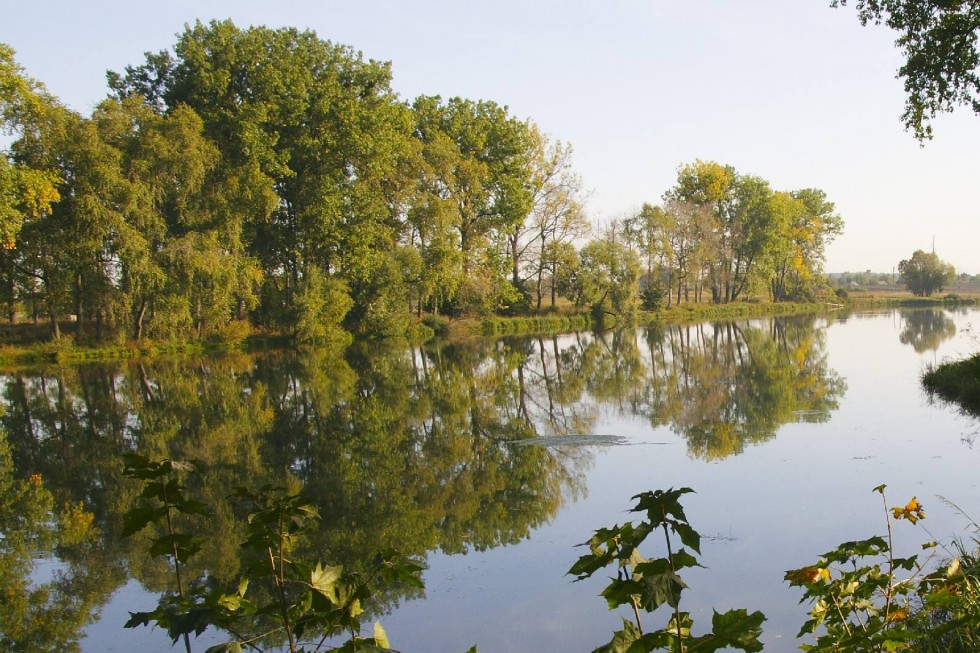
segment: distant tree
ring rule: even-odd
[[[899,33],[896,43],[906,60],[898,71],[898,77],[903,78],[907,99],[902,119],[907,129],[912,130],[920,141],[932,137],[930,121],[938,114],[948,112],[958,105],[967,105],[976,113],[980,113],[980,76],[976,73],[980,65],[980,52],[978,48],[978,32],[980,28],[980,12],[975,2],[963,0],[855,0],[854,4],[862,25],[883,23]],[[847,5],[847,0],[831,0],[832,7]]]
[[[927,253],[917,249],[909,260],[902,260],[898,266],[901,281],[915,296],[930,296],[935,292],[941,291],[955,279],[955,270],[953,266],[944,262],[934,253]]]

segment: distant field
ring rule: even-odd
[[[882,298],[896,298],[913,297],[912,293],[906,290],[904,286],[896,284],[876,284],[863,285],[852,287],[846,287],[848,294],[853,298],[869,297]],[[952,293],[963,297],[980,298],[980,284],[972,282],[956,282],[941,292],[934,294],[934,297],[942,297]]]

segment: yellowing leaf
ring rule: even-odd
[[[789,581],[791,586],[798,586],[817,583],[821,581],[830,581],[830,572],[826,567],[814,566],[809,566],[803,568],[787,571],[784,577],[785,580]]]
[[[895,507],[891,509],[894,518],[907,520],[914,524],[919,520],[925,518],[923,506],[918,502],[916,497],[913,497],[905,507]]]
[[[960,562],[959,558],[954,558],[949,565],[946,570],[946,578],[953,578],[961,573]]]
[[[390,644],[387,636],[379,621],[374,623],[374,638],[376,646],[383,648],[390,648]]]

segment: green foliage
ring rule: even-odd
[[[12,452],[6,432],[0,430],[0,594],[0,649],[7,651],[76,651],[84,628],[96,619],[101,608],[125,581],[121,566],[113,556],[103,555],[97,543],[100,531],[85,503],[65,503],[60,507],[55,497],[58,489],[50,487],[41,473],[34,472],[17,477]],[[63,563],[62,569],[50,577],[38,573],[36,562],[40,559],[52,559],[56,554]]]
[[[697,636],[692,634],[692,620],[689,614],[680,610],[681,595],[686,586],[678,572],[685,568],[700,566],[694,554],[700,554],[700,534],[689,524],[679,498],[692,491],[688,487],[675,490],[646,492],[633,497],[637,504],[630,511],[645,514],[645,519],[635,525],[631,522],[597,530],[590,540],[581,546],[589,546],[590,553],[580,557],[568,572],[582,580],[607,567],[614,566],[617,574],[602,592],[611,610],[624,605],[632,608],[635,621],[623,620],[623,630],[615,632],[612,641],[595,650],[612,653],[638,653],[657,650],[682,651],[714,651],[728,647],[750,652],[762,650],[762,643],[758,641],[765,616],[760,612],[749,613],[742,609],[731,610],[723,614],[713,613],[711,632]],[[639,610],[652,613],[665,604],[673,611],[664,628],[644,633]],[[666,553],[665,557],[649,559],[640,554],[639,547],[650,534],[663,531]],[[674,550],[671,536],[678,538],[685,547]]]
[[[427,314],[422,319],[422,324],[429,328],[437,335],[447,335],[449,331],[449,322],[448,318],[432,314]]]
[[[665,292],[660,286],[648,286],[641,292],[641,308],[645,311],[657,311],[664,305]]]
[[[327,343],[346,344],[350,343],[350,336],[341,326],[342,321],[353,304],[345,285],[342,281],[329,277],[325,277],[317,268],[313,268],[307,273],[301,292],[297,295],[296,304],[298,315],[296,322],[296,336],[299,343],[306,344],[323,344]]]
[[[922,376],[922,385],[934,396],[957,404],[973,414],[980,415],[980,354],[976,354],[965,359],[957,361],[949,361],[936,365],[928,366]]]
[[[589,307],[595,319],[600,323],[605,315],[621,318],[628,322],[635,314],[638,304],[640,265],[637,255],[618,240],[614,229],[605,236],[589,243],[580,251],[580,261],[574,273],[571,285],[577,304]]]
[[[902,119],[906,127],[921,141],[932,137],[931,121],[939,114],[952,111],[956,106],[965,105],[980,114],[980,80],[976,73],[980,63],[980,53],[977,46],[977,34],[980,29],[980,18],[973,3],[960,0],[855,0],[854,4],[862,25],[883,23],[898,33],[896,43],[906,61],[898,70],[898,77],[904,80],[906,101]],[[831,6],[847,6],[847,0],[832,0]]]
[[[915,497],[904,506],[889,508],[885,497],[885,485],[873,489],[882,495],[888,537],[875,536],[864,540],[846,542],[822,555],[816,564],[786,572],[785,578],[792,586],[804,588],[802,601],[813,605],[797,637],[812,636],[812,642],[801,645],[802,650],[820,652],[861,651],[876,652],[910,650],[950,650],[939,645],[957,630],[954,636],[973,637],[972,628],[980,614],[977,610],[976,580],[963,574],[959,560],[955,559],[933,571],[928,570],[929,559],[920,562],[918,554],[896,558],[892,524],[903,521],[915,524],[926,517],[923,508]],[[933,555],[937,543],[931,542],[922,547]]]
[[[581,314],[574,315],[524,317],[485,319],[481,321],[481,334],[487,336],[492,336],[526,334],[545,334],[564,333],[587,330],[593,325],[589,315]]]
[[[371,598],[374,584],[402,583],[421,588],[420,565],[389,550],[378,554],[367,574],[346,571],[343,567],[303,562],[295,553],[302,540],[318,526],[320,517],[310,500],[277,487],[265,486],[255,493],[240,487],[236,492],[241,508],[248,514],[241,546],[244,563],[240,577],[228,589],[202,579],[188,585],[181,575],[189,557],[199,551],[201,539],[175,530],[175,517],[209,514],[204,504],[188,497],[186,488],[175,475],[196,472],[199,467],[170,460],[155,462],[130,453],[126,458],[125,475],[144,482],[139,501],[126,515],[122,536],[129,537],[151,524],[160,523],[166,527],[163,536],[150,541],[149,553],[154,556],[167,556],[173,561],[178,593],[164,595],[154,611],[132,613],[126,627],[158,625],[166,630],[174,642],[182,638],[186,651],[191,652],[190,634],[199,635],[213,626],[234,634],[234,639],[208,651],[263,650],[264,645],[276,648],[285,643],[291,652],[335,649],[325,641],[334,636],[349,632],[350,640],[338,650],[389,650],[388,638],[378,622],[371,637],[360,637],[362,605]]]
[[[940,260],[935,252],[927,253],[921,250],[916,250],[910,259],[899,261],[898,270],[900,275],[899,279],[916,297],[930,297],[933,293],[941,291],[955,279],[955,270],[953,266]]]

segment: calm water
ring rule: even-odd
[[[17,481],[37,473],[59,509],[68,501],[94,514],[95,538],[55,541],[52,526],[29,532],[13,515],[24,506],[0,498],[0,581],[24,599],[0,604],[0,630],[39,649],[79,640],[82,651],[170,651],[170,641],[159,629],[122,630],[129,610],[150,609],[171,579],[164,565],[145,556],[145,540],[118,541],[122,517],[139,490],[121,475],[120,452],[205,461],[208,483],[196,489],[219,508],[237,484],[270,482],[304,489],[319,505],[324,525],[309,544],[328,561],[356,567],[374,550],[392,546],[425,560],[425,594],[391,589],[372,608],[399,651],[460,652],[475,644],[483,651],[587,651],[607,640],[620,621],[599,596],[603,578],[575,584],[565,573],[594,529],[629,520],[630,496],[649,489],[690,486],[686,514],[704,536],[702,569],[684,575],[690,587],[681,603],[699,625],[709,623],[712,608],[763,610],[766,651],[792,651],[805,610],[782,579],[785,570],[810,564],[838,543],[883,532],[882,506],[872,487],[886,482],[891,506],[916,496],[926,505],[928,532],[903,524],[896,532],[903,548],[914,551],[921,542],[965,533],[969,522],[939,495],[980,519],[978,424],[953,408],[930,404],[917,381],[924,365],[977,351],[970,323],[980,324],[980,312],[925,310],[674,326],[625,332],[476,342],[456,346],[352,350],[344,356],[274,354],[137,365],[124,364],[10,373],[3,377],[3,419]],[[231,519],[218,517],[194,568],[217,578],[234,577],[239,533]],[[216,634],[202,637],[195,651],[224,640]],[[11,471],[1,469],[0,490],[11,487]],[[28,550],[45,554],[31,561]]]

